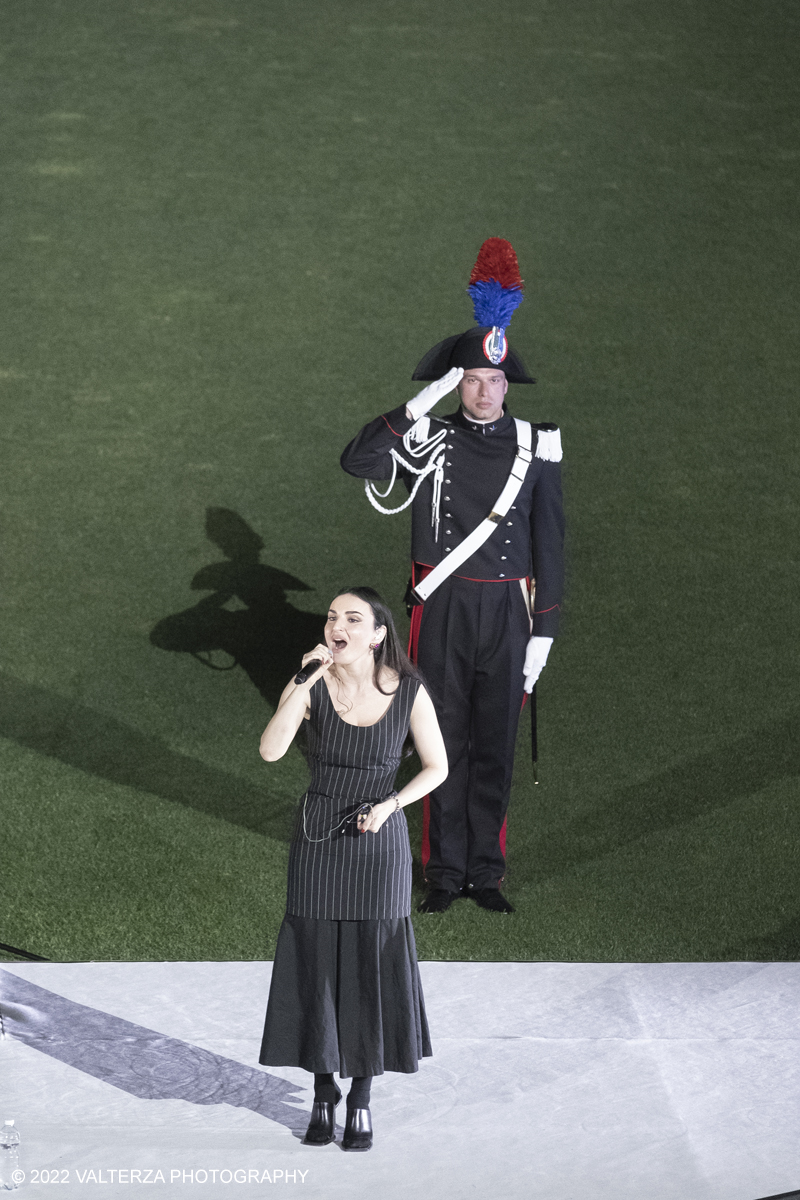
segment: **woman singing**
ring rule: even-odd
[[[290,849],[287,908],[277,941],[260,1061],[262,1065],[300,1067],[314,1073],[314,1105],[304,1144],[325,1145],[335,1140],[335,1108],[342,1096],[332,1076],[351,1077],[343,1149],[368,1150],[373,1142],[369,1100],[372,1076],[388,1071],[411,1073],[431,1051],[410,916],[411,854],[403,807],[437,787],[448,776],[447,758],[431,700],[399,642],[391,612],[373,589],[359,586],[336,596],[328,613],[323,644],[304,656],[303,662],[322,661],[304,684],[289,683],[261,739],[260,753],[267,762],[282,758],[306,718],[312,782],[301,804]],[[409,727],[423,768],[399,793],[393,786]]]

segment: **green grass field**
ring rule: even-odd
[[[459,901],[443,918],[414,918],[421,958],[628,960],[800,958],[798,758],[797,401],[797,6],[788,0],[680,0],[660,8],[645,0],[513,0],[502,6],[438,0],[140,0],[43,0],[1,6],[3,180],[0,404],[2,899],[0,941],[54,959],[270,958],[284,902],[288,828],[307,775],[299,750],[267,767],[256,743],[281,688],[337,588],[362,581],[378,587],[401,615],[408,559],[408,517],[381,518],[338,464],[340,450],[366,420],[414,395],[410,372],[428,346],[472,323],[465,285],[480,242],[496,234],[514,243],[528,287],[511,334],[539,383],[508,393],[513,413],[563,427],[570,601],[540,689],[540,787],[533,789],[524,730],[509,821],[508,920]]]

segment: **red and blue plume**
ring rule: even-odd
[[[509,242],[501,238],[494,237],[486,240],[481,247],[470,277],[468,291],[473,301],[475,320],[479,326],[494,326],[505,329],[508,325],[514,312],[524,299],[523,284],[515,251]]]

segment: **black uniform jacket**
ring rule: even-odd
[[[412,559],[421,564],[435,566],[489,515],[508,478],[517,447],[516,425],[505,409],[502,418],[490,425],[473,423],[460,411],[442,418],[431,415],[430,433],[447,428],[445,469],[438,539],[431,521],[432,475],[425,477],[412,506]],[[513,506],[483,545],[457,569],[454,576],[493,583],[533,576],[536,582],[533,635],[554,636],[557,632],[563,588],[563,512],[559,463],[534,457]],[[428,458],[410,459],[401,441],[414,422],[407,417],[404,406],[370,422],[346,448],[340,460],[344,470],[355,477],[388,481],[393,471],[392,449],[417,466],[423,466]],[[398,465],[398,474],[410,491],[417,477]],[[554,426],[533,426],[532,452],[535,456],[537,430]],[[395,506],[397,501],[385,500],[386,506]]]

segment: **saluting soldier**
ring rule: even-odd
[[[364,480],[370,503],[387,515],[412,506],[411,650],[429,686],[446,746],[450,770],[447,780],[431,794],[425,809],[422,856],[428,891],[419,911],[443,913],[462,891],[487,910],[509,914],[513,909],[500,890],[505,874],[505,832],[517,729],[524,691],[530,692],[544,666],[558,626],[563,586],[563,512],[560,475],[561,441],[556,425],[521,422],[509,414],[505,401],[509,383],[535,383],[505,336],[512,313],[524,297],[514,248],[504,239],[490,238],[482,246],[469,283],[477,326],[441,341],[423,357],[411,378],[432,382],[411,401],[367,424],[342,453],[343,470]],[[461,406],[447,417],[428,415],[433,405],[457,388]],[[398,475],[411,495],[394,510],[382,506]],[[380,493],[372,481],[388,480],[390,488]]]

